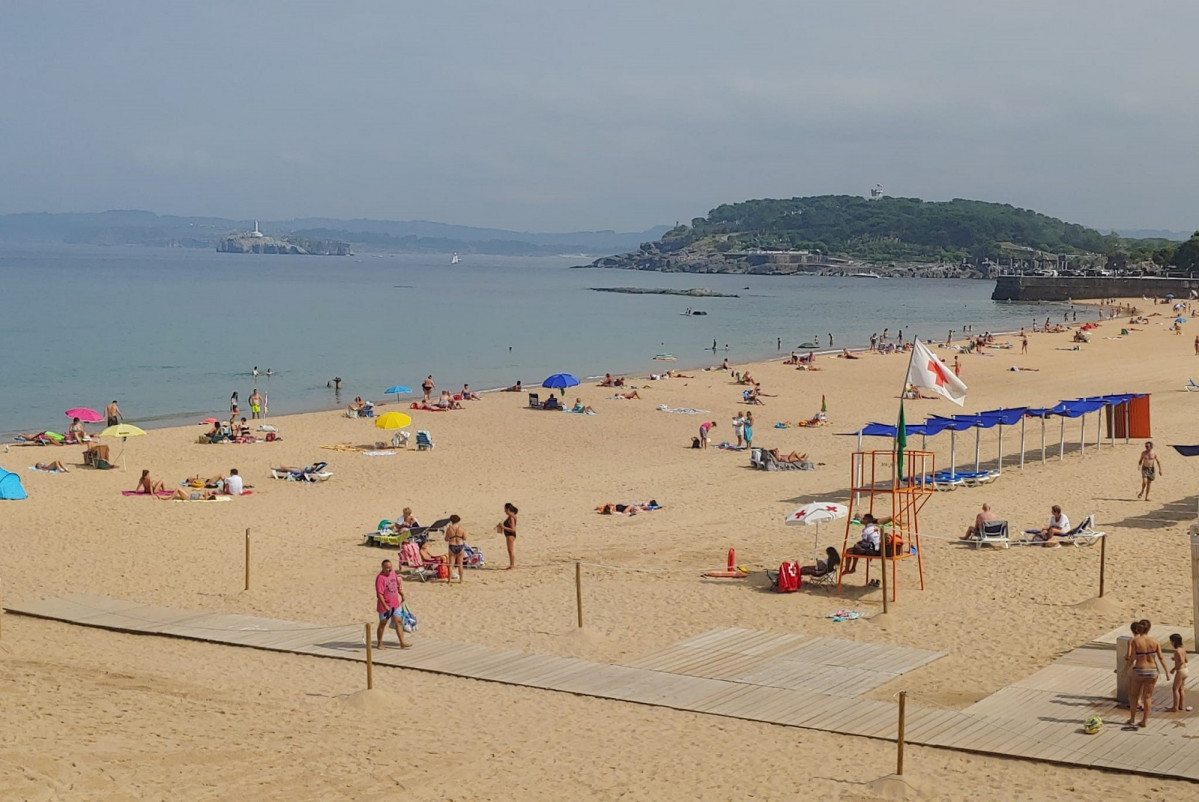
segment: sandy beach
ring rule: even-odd
[[[959,357],[969,394],[962,410],[944,400],[906,401],[906,420],[1123,392],[1151,393],[1153,434],[1164,468],[1149,502],[1137,499],[1139,440],[1095,449],[1096,415],[1087,416],[1088,449],[1079,455],[1079,421],[1066,420],[1066,459],[1058,460],[1059,420],[1048,421],[1049,460],[1041,464],[1039,421],[1028,424],[1025,468],[1019,470],[1019,427],[1004,430],[1004,475],[988,486],[935,494],[920,517],[927,590],[917,589],[914,562],[900,566],[899,600],[883,620],[880,591],[851,582],[840,599],[822,591],[773,594],[762,571],[843,542],[845,524],[788,528],[783,516],[809,500],[847,501],[855,431],[869,421],[894,423],[908,357],[866,354],[854,361],[822,356],[811,373],[776,362],[744,365],[771,395],[749,408],[728,371],[685,371],[694,378],[631,379],[642,399],[614,401],[612,389],[586,384],[565,392],[596,409],[596,416],[530,410],[524,393],[494,393],[450,413],[412,412],[415,429],[430,430],[436,448],[377,457],[320,448],[389,439],[370,423],[330,411],[270,419],[283,439],[249,445],[198,445],[199,425],[153,431],[126,444],[127,471],[85,469],[79,447],[10,447],[3,467],[20,474],[30,498],[0,504],[3,603],[81,592],[171,606],[339,625],[374,620],[373,578],[388,550],[362,547],[362,534],[409,505],[423,524],[456,512],[488,563],[458,585],[404,583],[424,637],[618,664],[716,627],[737,626],[941,650],[948,655],[866,695],[884,701],[907,689],[912,704],[962,708],[1050,662],[1057,655],[1134,618],[1185,623],[1192,618],[1186,526],[1195,516],[1199,461],[1180,458],[1167,444],[1194,443],[1194,403],[1182,386],[1199,371],[1194,322],[1179,337],[1168,331],[1169,309],[1136,300],[1151,321],[1121,339],[1126,320],[1105,321],[1077,351],[1069,333],[1031,335],[1028,355],[1014,349]],[[5,614],[0,635],[0,799],[386,799],[600,799],[883,798],[871,782],[893,770],[893,746],[883,742],[396,669],[379,670],[367,694],[360,664],[110,632]],[[907,759],[913,793],[928,799],[1075,798],[1078,792],[1160,798],[1194,793],[1188,783],[914,747]],[[1091,513],[1109,535],[1105,600],[1097,605],[1097,549],[963,548],[957,540],[985,501],[1016,531],[1044,525],[1055,502],[1076,522]],[[255,493],[224,503],[181,503],[123,496],[144,467],[170,487],[189,475],[241,474]],[[734,440],[729,419],[752,408],[756,445],[808,454],[817,471],[752,471],[746,452],[690,448],[700,422],[714,419],[713,441]],[[314,485],[272,480],[269,468],[328,460],[331,480]],[[503,539],[494,529],[508,500],[521,508],[516,570],[507,571]],[[757,573],[742,582],[701,579],[702,571],[723,568],[728,548]],[[597,505],[653,500],[664,509],[631,517],[599,515]],[[574,561],[582,561],[588,625],[575,628]],[[830,426],[776,429],[775,422],[810,419],[825,396]],[[253,537],[253,589],[242,590],[244,532]],[[973,467],[974,433],[958,435],[957,465]],[[45,459],[62,459],[72,470],[55,476],[26,469]],[[949,465],[947,432],[927,441],[940,467]],[[982,463],[996,460],[997,429],[981,433]],[[864,619],[837,623],[827,617],[840,606],[863,612]],[[697,415],[660,412],[659,405],[711,411]],[[866,440],[866,448],[890,449],[889,440]],[[1150,726],[1171,726],[1163,713]]]

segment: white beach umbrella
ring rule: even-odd
[[[845,518],[848,514],[848,508],[840,503],[819,501],[809,503],[795,510],[785,518],[785,524],[789,526],[796,525],[816,526],[814,549],[818,548],[819,538],[819,524]]]

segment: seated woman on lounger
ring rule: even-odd
[[[781,455],[777,448],[767,450],[775,460],[779,462],[795,463],[808,461],[808,457],[807,453],[801,454],[794,450],[787,455]]]
[[[55,460],[50,462],[38,462],[35,464],[35,468],[40,471],[51,472],[68,472],[67,466],[60,460]]]

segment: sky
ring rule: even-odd
[[[1199,4],[1189,0],[1050,2],[727,0],[438,0],[432,3],[280,0],[186,3],[119,0],[5,0],[0,13],[0,212],[142,209],[168,214],[274,219],[308,216],[434,221],[529,231],[638,230],[701,216],[722,203],[758,198],[867,193],[877,182],[889,194],[940,201],[957,197],[1009,203],[1098,228],[1199,229],[1199,104],[1194,102],[1199,74]]]

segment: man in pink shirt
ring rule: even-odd
[[[405,641],[400,612],[400,608],[404,601],[404,596],[401,577],[394,570],[390,560],[383,560],[375,585],[379,621],[377,629],[377,648],[383,649],[383,635],[389,622],[396,630],[401,648],[407,648],[411,645]]]

